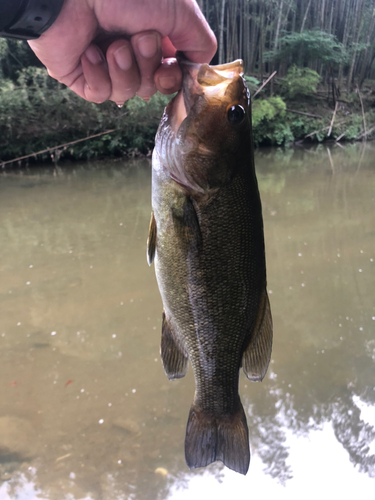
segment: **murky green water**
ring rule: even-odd
[[[147,160],[36,168],[0,174],[0,500],[85,499],[105,500],[130,499],[226,499],[230,497],[296,499],[317,496],[324,498],[367,498],[374,490],[375,464],[375,144],[306,150],[257,151],[256,161],[264,211],[269,286],[275,337],[272,363],[263,384],[252,384],[241,374],[241,397],[248,416],[252,456],[249,474],[245,478],[215,463],[204,470],[188,471],[184,461],[185,426],[194,388],[191,370],[185,379],[169,383],[163,372],[159,356],[161,304],[152,268],[147,267],[145,246],[150,214],[150,167]]]

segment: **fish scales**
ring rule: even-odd
[[[250,458],[247,423],[238,392],[239,370],[242,364],[247,376],[253,380],[262,380],[269,362],[272,343],[272,323],[266,289],[266,274],[261,206],[253,162],[249,97],[241,75],[242,65],[237,61],[220,67],[204,65],[198,67],[181,62],[184,75],[183,100],[180,93],[168,106],[160,125],[153,154],[152,213],[148,246],[149,264],[154,259],[157,279],[164,307],[162,332],[161,355],[166,374],[171,380],[184,376],[190,359],[195,379],[196,390],[188,421],[185,443],[186,461],[192,469],[219,460],[238,472],[247,473]],[[238,114],[229,127],[227,122],[230,111]],[[181,107],[185,111],[177,122],[175,116],[181,114]]]

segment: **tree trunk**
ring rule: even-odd
[[[230,13],[229,6],[227,3],[226,13],[227,11],[226,20],[227,18],[226,29],[226,34],[225,38],[226,42],[226,48],[224,60],[223,62],[225,62],[229,61],[230,55],[229,53],[230,49],[230,39],[231,35],[230,30]]]
[[[320,21],[320,28],[323,32],[324,31],[324,27],[325,23],[324,24],[325,18],[325,0],[322,0],[321,12]]]
[[[248,24],[251,19],[251,25],[249,23],[248,25],[249,32],[251,33],[251,39],[249,33],[250,57],[250,65],[251,71],[254,71],[257,60],[257,54],[256,50],[260,43],[260,27],[259,23],[256,23],[254,19],[255,18],[253,10],[250,15],[250,4],[248,10],[248,20],[249,18]]]
[[[328,34],[331,34],[332,32],[332,23],[333,19],[334,5],[334,0],[332,0],[330,15],[330,17],[328,27],[328,31],[327,29]]]
[[[243,51],[243,24],[242,19],[244,11],[243,6],[243,0],[240,0],[239,11],[239,44],[238,48],[239,52],[239,56],[240,58],[244,58]]]
[[[301,34],[304,30],[304,28],[308,14],[309,9],[311,4],[311,0],[309,0],[304,16],[301,27],[300,32]]]
[[[250,35],[249,26],[250,22],[249,15],[249,0],[244,0],[243,30],[244,34],[244,57],[245,67],[247,68],[247,72],[251,72],[252,68],[250,53],[251,48],[250,43]]]
[[[220,23],[219,28],[219,64],[223,64],[224,60],[224,29],[225,9],[225,0],[222,0],[221,11]]]
[[[239,0],[233,0],[230,2],[232,13],[232,15],[228,17],[228,27],[229,25],[230,18],[231,16],[231,41],[230,45],[229,54],[227,54],[227,57],[228,61],[234,59],[235,57],[234,52],[235,54],[237,43],[237,32],[236,28],[237,14],[237,1]]]
[[[279,8],[279,12],[278,16],[276,29],[273,46],[273,49],[276,50],[278,49],[278,42],[280,30],[282,16],[284,0],[280,0]],[[270,86],[270,91],[271,97],[273,94],[273,85],[274,81],[272,78]],[[275,69],[274,65],[273,63],[270,69],[270,73],[272,73]]]
[[[276,30],[274,42],[274,50],[277,50],[278,46],[278,41],[281,23],[282,13],[283,8],[283,4],[284,0],[280,0],[279,12]]]
[[[362,18],[363,8],[363,4],[364,4],[363,0],[357,0],[356,5],[356,9],[354,25],[356,31],[355,36],[355,44],[357,44],[359,39]],[[347,81],[347,92],[349,93],[351,89],[351,85],[353,76],[354,67],[356,60],[357,55],[357,51],[353,49],[352,59],[348,76]]]
[[[263,64],[263,56],[264,36],[264,21],[263,4],[261,5],[260,22],[260,30],[259,57],[259,69],[261,76],[261,81],[263,78],[264,69]]]
[[[367,41],[366,39],[367,46],[364,53],[362,63],[358,80],[359,80],[359,88],[361,88],[364,81],[366,75],[365,72],[367,64],[368,52],[370,42],[375,25],[375,0],[374,1],[372,7],[372,15],[367,35]]]
[[[345,22],[343,36],[342,45],[343,43],[343,50],[346,50],[348,40],[349,30],[348,25],[349,27],[350,9],[350,3],[346,1],[345,6],[347,11],[346,15],[344,15]],[[342,81],[343,73],[343,65],[342,62],[339,66],[338,77],[338,87],[340,90]]]

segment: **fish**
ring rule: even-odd
[[[148,265],[154,264],[157,281],[163,305],[160,354],[165,373],[171,381],[184,377],[190,360],[195,380],[195,392],[188,418],[185,440],[185,460],[190,469],[206,466],[216,461],[241,474],[247,474],[250,461],[249,436],[246,415],[238,393],[240,367],[251,381],[261,381],[265,375],[271,358],[273,332],[271,312],[267,291],[265,251],[261,202],[255,172],[251,120],[251,98],[243,76],[243,64],[241,60],[221,65],[196,64],[179,57],[183,78],[182,88],[166,107],[156,135],[152,159],[152,209],[147,246]]]

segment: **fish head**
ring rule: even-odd
[[[164,119],[158,133],[157,140],[165,133],[169,134],[167,167],[172,178],[181,186],[190,191],[206,192],[224,185],[230,181],[239,169],[251,168],[253,150],[251,134],[251,118],[250,95],[243,77],[243,64],[241,60],[217,66],[211,66],[207,64],[195,64],[180,58],[180,65],[183,75],[183,88],[166,108]]]

